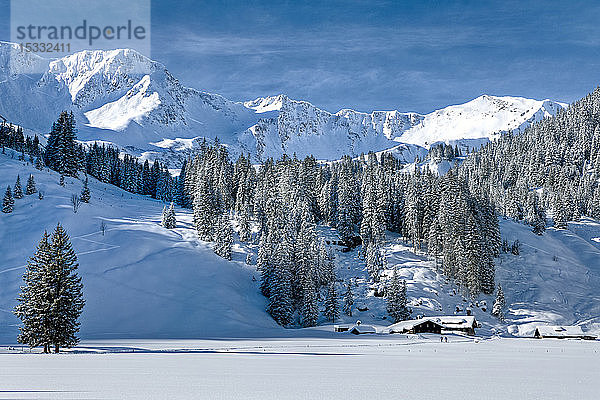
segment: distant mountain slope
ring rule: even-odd
[[[415,125],[406,130],[398,139],[403,142],[426,146],[439,142],[450,143],[463,140],[486,139],[492,139],[502,132],[507,132],[511,130],[520,132],[532,123],[554,115],[568,104],[545,100],[541,101],[516,97],[502,97],[484,95],[464,104],[450,106],[426,115]]]
[[[271,157],[279,157],[284,153],[301,157],[312,154],[318,159],[335,160],[347,154],[354,156],[371,151],[380,151],[396,147],[400,142],[426,147],[437,141],[453,142],[464,140],[488,140],[500,131],[524,128],[532,122],[554,113],[564,105],[549,100],[541,101],[511,97],[482,96],[466,104],[448,107],[426,115],[393,111],[375,111],[367,113],[346,109],[331,113],[304,101],[293,100],[284,95],[262,98],[242,103],[229,100],[221,96],[185,87],[161,64],[129,49],[105,51],[84,51],[51,61],[26,53],[19,53],[19,58],[11,61],[26,64],[36,63],[46,68],[46,73],[34,75],[15,75],[10,73],[11,44],[1,42],[0,49],[0,114],[12,122],[36,132],[47,132],[61,110],[70,109],[75,113],[81,141],[101,140],[111,142],[136,155],[167,160],[174,166],[205,138],[218,140],[230,146],[232,154],[249,153],[258,161]],[[413,153],[400,156],[408,158]]]

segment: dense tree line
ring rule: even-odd
[[[160,162],[156,161],[151,164],[147,160],[142,163],[137,158],[127,154],[123,154],[115,147],[95,143],[89,146],[77,142],[76,129],[76,123],[73,114],[65,111],[61,113],[57,120],[53,125],[45,146],[40,145],[39,137],[24,136],[21,127],[15,127],[9,124],[0,124],[0,146],[21,152],[23,161],[28,154],[30,162],[40,169],[45,166],[58,172],[63,176],[77,177],[79,172],[83,172],[96,178],[102,182],[112,184],[130,192],[149,196],[153,198],[167,202],[174,201],[177,195],[178,182]],[[81,197],[85,198],[90,194],[86,191]]]
[[[566,109],[559,111],[555,117],[545,119],[532,125],[521,134],[506,134],[496,141],[488,144],[468,158],[457,171],[469,184],[470,190],[478,196],[488,198],[495,205],[498,212],[508,217],[531,224],[533,232],[543,234],[546,224],[546,213],[551,214],[554,226],[561,229],[566,228],[568,221],[576,221],[583,215],[600,218],[600,191],[598,181],[600,177],[600,87]]]
[[[248,157],[241,155],[235,163],[231,161],[226,148],[218,143],[212,144],[202,143],[199,154],[186,162],[181,170],[177,198],[180,205],[193,208],[195,225],[200,239],[215,242],[215,253],[230,256],[231,236],[230,216],[235,220],[241,241],[254,240],[259,244],[257,266],[261,274],[261,290],[269,300],[268,310],[281,325],[315,325],[319,316],[318,301],[329,296],[323,304],[326,318],[335,319],[338,314],[336,279],[332,252],[317,238],[317,224],[325,224],[336,228],[342,242],[348,247],[359,245],[366,267],[373,281],[379,281],[385,264],[384,243],[386,230],[399,233],[418,251],[428,252],[445,275],[455,280],[467,296],[475,297],[481,293],[492,294],[495,288],[494,257],[499,255],[501,242],[495,209],[484,197],[473,196],[463,178],[453,171],[443,177],[421,170],[409,174],[392,155],[376,156],[372,154],[356,159],[345,157],[337,163],[318,163],[312,156],[301,160],[285,156],[278,161],[268,160],[258,167],[252,166]],[[402,284],[391,282],[394,287],[392,303],[395,315],[406,316]],[[348,304],[344,304],[344,312],[351,314]],[[345,296],[352,303],[352,293]]]

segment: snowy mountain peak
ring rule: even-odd
[[[546,100],[537,100],[518,97],[482,95],[466,103],[447,107],[426,115],[421,122],[408,130],[399,139],[400,141],[425,146],[429,146],[437,142],[444,142],[448,143],[463,140],[491,140],[501,133],[511,131],[521,131],[532,123],[555,114],[567,104]]]
[[[253,110],[257,113],[263,113],[273,111],[279,111],[282,107],[283,103],[289,99],[286,95],[280,94],[275,96],[261,97],[251,101],[247,101],[243,103],[245,107]]]
[[[148,75],[164,67],[131,49],[119,49],[108,51],[99,50],[93,51],[82,51],[51,62],[47,75],[64,84],[68,89],[74,104],[80,107],[86,106],[93,102],[97,96],[104,96],[127,89],[139,82],[140,76]]]
[[[36,77],[15,76],[0,82],[0,113],[11,121],[33,131],[46,132],[62,110],[73,110],[78,123],[79,137],[86,141],[100,140],[112,142],[135,154],[171,161],[174,167],[189,153],[179,151],[183,147],[188,151],[201,142],[200,138],[217,138],[229,146],[234,155],[240,152],[250,153],[256,161],[271,157],[277,158],[286,153],[301,157],[312,155],[319,159],[336,160],[347,154],[353,156],[372,151],[378,152],[394,148],[394,154],[409,147],[397,146],[402,142],[427,148],[438,141],[475,144],[492,139],[500,132],[523,129],[533,122],[554,114],[565,105],[553,101],[483,95],[467,103],[448,107],[425,115],[396,111],[375,111],[368,113],[347,109],[332,113],[305,101],[292,99],[284,94],[259,98],[241,103],[228,100],[222,96],[184,87],[163,65],[129,49],[83,51],[55,60],[46,60],[25,52],[17,59],[21,64],[46,62],[46,72]],[[4,67],[1,71],[9,71],[10,52],[16,45],[0,42],[0,61]],[[402,159],[414,157],[414,147],[404,155],[398,155]]]
[[[25,51],[22,50],[19,44],[2,41],[0,41],[0,80],[4,81],[10,78],[13,79],[17,73],[42,70],[46,69],[49,63],[49,60],[43,58],[34,53]]]

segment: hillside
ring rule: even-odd
[[[0,215],[0,242],[4,243],[0,271],[0,341],[11,343],[16,339],[18,321],[12,314],[26,261],[33,253],[43,231],[52,231],[59,221],[71,236],[73,246],[78,255],[86,303],[81,319],[81,336],[87,338],[157,337],[182,338],[188,337],[245,336],[256,330],[264,334],[281,330],[264,311],[265,301],[250,278],[256,273],[244,264],[244,248],[235,248],[235,262],[227,262],[213,254],[209,244],[199,242],[191,228],[191,212],[177,209],[179,228],[170,231],[158,225],[164,204],[146,197],[132,194],[90,178],[91,203],[81,205],[77,214],[73,213],[70,196],[81,191],[82,181],[70,178],[65,178],[65,187],[59,186],[59,175],[53,172],[39,171],[30,165],[11,159],[8,155],[0,155],[0,186],[13,185],[18,173],[24,183],[30,173],[34,175],[38,189],[45,194],[41,201],[35,194],[16,201],[14,213]],[[100,227],[103,221],[107,227],[103,236]]]
[[[164,204],[90,179],[92,203],[82,205],[75,215],[70,204],[71,194],[81,192],[81,180],[66,178],[65,188],[58,185],[59,177],[55,172],[40,171],[13,158],[10,150],[0,156],[0,188],[13,183],[19,173],[23,182],[30,173],[35,175],[38,190],[45,192],[43,201],[32,195],[16,201],[15,210],[12,214],[0,214],[0,241],[4,244],[2,266],[0,270],[0,340],[10,343],[15,341],[17,320],[12,314],[26,260],[32,254],[44,228],[51,231],[59,220],[70,234],[79,259],[87,304],[81,319],[83,338],[183,338],[291,336],[322,335],[332,329],[319,327],[300,330],[285,330],[277,326],[265,311],[266,299],[258,292],[259,275],[254,266],[244,265],[246,254],[251,251],[256,259],[257,245],[243,244],[236,240],[232,263],[213,255],[211,244],[199,241],[191,223],[190,210],[177,209],[178,228],[170,232],[158,225]],[[580,324],[595,332],[600,332],[600,296],[600,224],[593,220],[585,219],[578,223],[569,223],[569,231],[548,229],[544,236],[534,235],[528,226],[503,219],[500,226],[503,238],[522,242],[520,255],[502,254],[497,263],[497,280],[504,285],[508,309],[506,325],[501,324],[489,314],[494,297],[481,295],[477,304],[465,301],[454,284],[443,277],[425,255],[415,255],[410,248],[397,234],[389,233],[383,250],[387,257],[388,269],[383,276],[390,276],[392,268],[398,267],[400,277],[407,279],[409,304],[414,316],[455,314],[458,305],[460,315],[469,307],[484,327],[477,332],[485,336],[494,333],[521,335],[530,335],[536,323]],[[374,295],[374,288],[384,286],[370,284],[365,265],[357,250],[346,253],[335,247],[338,280],[354,282],[355,304],[352,317],[342,316],[340,323],[352,323],[358,320],[382,327],[388,325],[385,299]],[[319,236],[328,239],[338,239],[335,230],[320,225]],[[107,230],[103,236],[100,227],[103,220]],[[318,323],[329,324],[322,315]]]

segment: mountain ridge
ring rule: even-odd
[[[102,50],[87,50],[53,60],[46,60],[32,54],[20,55],[19,63],[48,62],[48,68],[44,73],[26,77],[10,73],[8,67],[16,49],[12,44],[0,43],[0,63],[7,79],[0,83],[0,113],[10,121],[36,132],[47,132],[60,111],[67,109],[73,111],[78,122],[79,138],[84,141],[108,141],[138,156],[167,160],[176,165],[190,153],[182,150],[190,150],[199,145],[203,138],[211,140],[217,138],[230,147],[232,154],[248,153],[257,161],[293,153],[300,157],[314,155],[317,159],[334,160],[346,155],[358,156],[362,153],[385,151],[405,143],[427,148],[438,141],[471,147],[495,138],[500,133],[515,129],[522,130],[533,122],[556,114],[565,104],[549,100],[535,100],[516,97],[483,95],[467,103],[451,106],[425,114],[395,110],[363,112],[345,108],[333,113],[322,109],[306,101],[292,99],[285,94],[263,97],[243,102],[232,101],[220,95],[185,87],[159,62],[150,59],[130,49]]]

